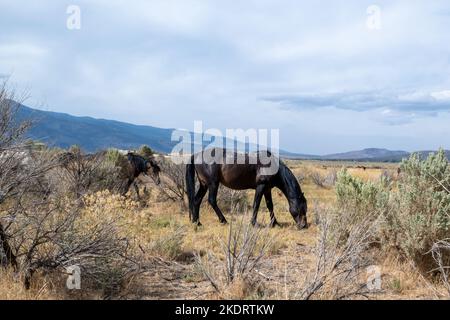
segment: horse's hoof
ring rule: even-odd
[[[226,219],[223,220],[219,222],[223,225],[227,225],[228,223]]]
[[[303,230],[308,229],[308,224],[304,224],[300,225],[297,224],[296,226],[298,230]]]
[[[278,227],[276,226],[280,227],[281,226],[276,220],[272,222],[271,221],[270,227],[273,228]]]
[[[199,222],[201,221],[194,221],[193,224],[198,227],[202,226],[203,225]]]

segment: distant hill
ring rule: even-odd
[[[63,113],[45,111],[34,109],[21,105],[18,115],[19,120],[33,120],[34,124],[28,133],[30,139],[41,141],[53,147],[67,148],[73,145],[78,145],[89,152],[93,152],[111,147],[125,150],[136,149],[144,144],[159,152],[169,153],[178,142],[171,141],[171,135],[174,129],[166,129],[142,125],[136,125],[112,120],[98,119],[90,117],[78,117]],[[280,154],[283,158],[294,159],[304,159],[354,161],[390,162],[400,161],[411,154],[405,151],[393,151],[385,149],[370,148],[362,150],[321,156],[295,153],[280,150]],[[253,150],[256,148],[248,144],[238,143],[238,150],[248,149]],[[418,151],[424,157],[433,151]],[[450,151],[446,151],[448,159],[450,159]]]
[[[98,119],[90,117],[78,117],[67,114],[33,109],[21,104],[18,114],[18,120],[32,120],[34,123],[28,133],[29,138],[40,141],[55,147],[67,148],[73,145],[78,145],[88,152],[93,152],[108,148],[115,148],[127,150],[136,149],[143,145],[147,145],[158,152],[165,153],[170,153],[179,141],[171,141],[172,132],[176,129],[164,129],[150,126],[140,125],[136,125],[112,120]],[[238,150],[256,150],[256,146],[251,144],[239,142],[237,144]],[[209,145],[210,141],[205,141],[204,146]],[[226,145],[226,140],[224,139],[223,145]],[[281,154],[286,151],[280,151]],[[213,141],[220,141],[219,139]]]
[[[406,157],[408,157],[410,153],[405,151],[393,151],[385,149],[371,148],[361,150],[346,152],[344,153],[332,154],[320,157],[320,159],[325,160],[344,160],[367,161],[399,161]]]
[[[89,117],[78,117],[67,114],[37,110],[25,106],[21,106],[18,116],[20,120],[31,119],[35,122],[28,134],[30,138],[44,142],[51,146],[67,148],[75,144],[80,146],[88,152],[92,152],[111,147],[122,149],[133,149],[145,144],[158,151],[163,152],[170,152],[176,143],[171,141],[171,134],[174,129],[162,129],[157,127],[136,125],[112,120],[96,119]]]
[[[392,151],[387,149],[371,148],[366,149],[334,154],[327,155],[321,156],[313,156],[302,158],[305,159],[321,160],[336,161],[348,161],[371,162],[399,162],[403,159],[409,157],[412,153],[405,151],[398,150],[396,151]],[[419,153],[421,158],[426,158],[430,153],[437,152],[435,151],[418,151],[413,153]],[[446,150],[445,152],[448,159],[450,160],[450,151]],[[296,159],[302,159],[301,156]],[[296,158],[295,156],[290,158]]]

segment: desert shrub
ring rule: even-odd
[[[217,200],[218,198],[218,204],[222,211],[236,212],[245,212],[249,204],[246,191],[234,190],[221,186],[219,190]]]
[[[389,191],[384,183],[366,182],[349,174],[347,170],[343,169],[337,173],[335,186],[336,202],[334,206],[325,207],[321,205],[315,205],[315,212],[316,222],[320,231],[314,252],[315,260],[314,269],[308,273],[303,281],[298,284],[301,289],[293,293],[293,298],[304,299],[347,299],[357,297],[367,297],[373,293],[366,285],[366,273],[373,260],[370,254],[370,249],[374,243],[378,242],[379,236],[379,231],[388,207]]]
[[[182,248],[186,232],[185,228],[181,227],[177,227],[168,233],[163,234],[156,240],[154,240],[150,243],[148,252],[155,256],[164,258],[170,260],[174,260],[178,258],[182,253]]]
[[[338,173],[335,187],[337,201],[334,211],[343,213],[339,219],[334,222],[334,228],[341,226],[348,229],[346,232],[337,232],[343,236],[338,242],[344,243],[348,238],[352,228],[366,221],[383,221],[377,224],[377,232],[373,234],[375,240],[380,241],[384,249],[395,249],[400,256],[407,259],[422,270],[425,274],[429,275],[431,271],[440,273],[442,280],[447,281],[447,276],[442,274],[450,263],[450,250],[442,246],[450,237],[450,194],[449,190],[450,182],[450,169],[445,154],[442,150],[437,153],[429,155],[427,159],[421,160],[419,155],[413,155],[401,163],[400,169],[402,173],[396,182],[391,181],[390,175],[381,175],[379,182],[365,182],[349,174],[344,170]],[[335,238],[332,232],[328,238]]]
[[[369,254],[369,249],[375,238],[380,219],[360,219],[354,220],[354,211],[349,211],[333,208],[318,208],[316,214],[320,216],[319,221],[320,232],[314,252],[316,261],[313,271],[307,275],[304,283],[299,285],[302,289],[295,293],[294,298],[305,299],[347,299],[357,297],[366,297],[372,293],[366,285],[366,276],[367,268],[371,265],[372,260]]]
[[[308,174],[302,167],[302,170],[298,173],[296,174],[296,178],[299,184],[302,184],[307,178]]]
[[[170,159],[162,158],[160,162],[161,171],[164,173],[161,178],[161,182],[157,189],[160,191],[159,200],[164,201],[172,201],[180,204],[180,207],[184,210],[186,207],[186,203],[187,197],[185,196],[186,192],[185,179],[185,165],[181,164],[176,164]]]
[[[326,177],[324,176],[319,172],[315,170],[312,170],[309,175],[311,180],[315,185],[319,187],[324,188],[326,187]]]
[[[308,175],[313,183],[317,186],[321,188],[330,188],[334,186],[336,182],[337,178],[337,171],[333,169],[329,172],[325,174],[320,173],[318,170],[310,170],[308,174]],[[303,180],[307,177],[303,174],[304,175],[298,175],[299,183],[301,178]]]
[[[145,158],[149,159],[153,157],[155,153],[150,147],[146,145],[142,145],[139,150],[138,153]]]
[[[94,221],[101,221],[108,219],[124,223],[124,227],[129,227],[130,225],[139,223],[141,217],[138,213],[139,204],[132,200],[123,196],[113,193],[108,190],[103,190],[98,192],[84,196],[82,199],[84,205],[83,210],[84,218]],[[120,228],[119,231],[123,229],[124,228]]]
[[[128,251],[128,238],[119,232],[119,226],[114,219],[107,219],[103,209],[97,212],[98,220],[88,218],[85,210],[80,204],[85,193],[95,181],[95,173],[96,164],[91,164],[96,157],[84,157],[78,148],[72,148],[68,157],[60,157],[43,148],[35,149],[23,138],[29,123],[20,123],[15,116],[19,107],[0,87],[0,250],[3,262],[6,266],[10,266],[23,280],[25,289],[31,287],[33,280],[33,275],[37,273],[45,274],[65,272],[65,267],[77,265],[81,268],[84,284],[92,283],[94,289],[101,289],[106,296],[114,295],[123,283],[126,276],[134,272],[136,264]],[[65,175],[69,193],[64,195],[63,179],[48,179],[51,173],[65,171],[58,168],[62,165],[66,166]]]
[[[127,161],[127,160],[126,156],[121,153],[116,149],[112,148],[111,148],[106,151],[106,152],[104,156],[104,162],[106,162],[116,167],[126,167]]]
[[[429,155],[427,159],[422,161],[417,153],[401,163],[401,174],[398,181],[398,191],[393,194],[391,204],[392,209],[387,216],[386,228],[388,232],[388,239],[395,248],[404,256],[410,259],[417,265],[427,271],[435,265],[429,253],[434,243],[450,237],[450,194],[449,190],[450,182],[450,170],[448,161],[442,149],[438,153]],[[443,258],[444,263],[449,264],[449,258],[447,254]]]
[[[385,183],[366,182],[349,174],[346,169],[343,169],[338,172],[335,186],[335,190],[337,202],[337,209],[345,213],[341,219],[343,223],[350,225],[365,220],[373,221],[386,214],[388,210],[388,205],[390,192]]]
[[[393,171],[389,170],[383,170],[383,171],[380,176],[380,181],[387,185],[391,184],[392,182],[396,181],[396,178]]]
[[[360,211],[364,215],[371,212],[378,212],[386,208],[389,198],[389,190],[385,188],[385,183],[366,182],[348,173],[345,168],[338,172],[335,186],[335,190],[338,208],[352,208],[356,211]]]
[[[87,157],[78,146],[71,146],[68,151],[61,154],[60,157],[61,167],[53,171],[54,176],[52,178],[55,192],[56,190],[60,195],[65,194],[69,194],[76,198],[80,198],[91,190],[97,181],[97,177],[98,169],[101,163],[101,162],[98,156]]]
[[[36,187],[41,184],[44,174],[54,166],[54,162],[38,153],[34,156],[32,155],[30,142],[26,140],[24,136],[31,124],[29,121],[17,122],[17,115],[21,104],[16,102],[15,94],[8,90],[5,82],[0,88],[0,204],[1,208],[0,215],[0,256],[2,265],[11,266],[15,269],[18,269],[17,257],[11,245],[11,234],[9,229],[14,220],[14,215],[9,216],[6,210],[22,199],[28,197],[32,194],[42,198],[47,195],[44,191]]]
[[[58,156],[60,161],[60,166],[50,171],[47,175],[47,180],[50,181],[52,192],[61,195],[69,195],[73,198],[80,198],[88,194],[92,194],[102,190],[108,190],[114,193],[122,193],[125,187],[129,174],[130,167],[125,156],[115,149],[109,149],[106,151],[93,154],[85,154],[79,147],[73,146],[66,152],[60,152]]]
[[[108,190],[114,193],[122,193],[126,185],[127,180],[130,174],[129,171],[130,170],[128,161],[125,155],[121,154],[117,149],[110,149],[105,152],[104,157],[99,157],[98,161],[100,162],[95,173],[96,179],[93,187],[94,191]]]
[[[326,175],[325,180],[325,185],[330,187],[334,186],[337,180],[337,171],[334,169],[333,169]]]
[[[220,239],[221,252],[222,258],[208,252],[205,256],[196,255],[196,266],[210,283],[217,293],[224,298],[237,298],[242,299],[257,295],[257,291],[261,288],[261,280],[255,271],[261,266],[263,259],[271,247],[272,241],[272,237],[269,236],[268,229],[256,228],[249,223],[244,222],[245,217],[241,217],[237,222],[230,223],[227,236],[225,240]]]
[[[159,216],[161,217],[156,217],[152,219],[149,225],[152,228],[158,230],[169,227],[173,224],[172,219],[168,216]]]
[[[450,283],[449,279],[450,275],[449,260],[448,258],[450,254],[450,239],[443,239],[445,240],[440,240],[434,243],[430,251],[431,254],[436,266],[432,271],[438,271],[440,278],[441,282],[444,286],[447,291],[447,293],[450,297]]]
[[[56,272],[61,273],[69,266],[76,266],[80,268],[85,289],[100,290],[106,296],[111,296],[117,294],[127,277],[134,273],[140,267],[133,260],[128,240],[123,233],[119,223],[114,217],[104,214],[104,209],[82,208],[68,198],[62,201],[30,199],[23,199],[20,204],[14,203],[4,209],[1,219],[8,224],[7,232],[10,244],[18,265],[18,269],[23,276],[25,288],[29,288],[34,274],[39,273],[50,274]]]

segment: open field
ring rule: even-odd
[[[350,174],[363,180],[377,182],[381,176],[388,176],[395,180],[398,174],[398,164],[374,163],[369,164],[336,162],[299,161],[286,161],[297,177],[308,201],[308,215],[309,229],[297,231],[288,209],[287,202],[280,192],[273,190],[273,196],[276,216],[281,226],[268,230],[268,212],[263,201],[259,212],[256,247],[265,246],[264,255],[254,269],[242,279],[237,278],[230,282],[226,281],[222,275],[227,252],[226,246],[230,233],[239,228],[246,228],[250,218],[253,191],[244,192],[245,196],[239,209],[222,209],[230,224],[220,225],[214,212],[205,201],[202,206],[200,218],[203,226],[197,228],[189,222],[187,209],[181,203],[162,198],[159,189],[152,183],[140,183],[141,194],[146,187],[146,195],[139,201],[131,190],[124,198],[104,191],[87,196],[85,200],[84,217],[89,224],[99,219],[115,221],[120,225],[118,233],[128,237],[137,257],[140,271],[127,280],[125,285],[114,298],[133,299],[299,299],[310,278],[314,275],[318,257],[316,251],[320,235],[318,216],[324,206],[333,205],[336,200],[334,185],[337,171],[345,167]],[[380,253],[376,248],[369,248],[366,253],[381,272],[381,288],[372,294],[361,295],[354,298],[384,299],[437,298],[444,296],[445,288],[431,278],[424,277],[411,263],[387,252]],[[36,275],[31,290],[24,290],[16,276],[11,272],[3,271],[0,287],[9,289],[0,292],[0,299],[55,299],[102,298],[102,292],[96,290],[71,290],[67,290],[65,286],[66,276],[56,273]],[[357,277],[364,284],[367,276],[364,272]],[[334,298],[324,291],[317,298]],[[168,179],[162,172],[162,179]],[[213,278],[214,286],[208,274]]]
[[[0,230],[0,300],[96,300],[145,301],[151,316],[160,311],[175,319],[224,316],[278,316],[289,311],[286,304],[302,315],[304,303],[285,303],[280,301],[399,300],[450,300],[450,1],[428,1],[254,1],[143,0],[131,1],[40,1],[38,6],[24,0],[0,0]]]

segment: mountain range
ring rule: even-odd
[[[79,117],[63,113],[38,110],[22,105],[18,110],[17,117],[19,121],[32,120],[34,124],[28,132],[28,137],[55,147],[67,148],[73,145],[78,145],[88,152],[93,152],[111,147],[125,150],[136,149],[142,145],[147,145],[160,153],[169,153],[178,142],[170,140],[174,129],[166,129],[150,126],[132,124],[113,120],[97,119],[90,117]],[[376,148],[325,155],[312,155],[296,153],[280,150],[281,157],[291,159],[298,159],[356,161],[389,162],[397,162],[410,155],[408,151],[394,151]],[[418,151],[423,157],[433,151]],[[250,145],[244,145],[243,148],[252,149]],[[450,160],[450,151],[446,150],[447,156]]]

